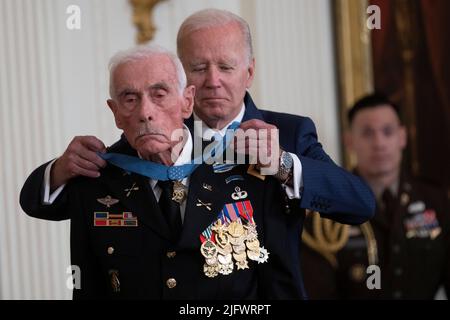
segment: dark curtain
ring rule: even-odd
[[[450,183],[450,67],[449,59],[450,53],[450,0],[372,0],[371,3],[379,6],[381,10],[381,30],[373,30],[372,35],[374,77],[375,89],[386,94],[396,103],[400,106],[404,121],[409,130],[409,143],[405,155],[405,169],[416,175],[438,183],[449,189]]]

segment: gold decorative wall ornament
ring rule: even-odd
[[[368,264],[371,265],[378,265],[379,260],[378,255],[378,248],[373,229],[370,223],[371,222],[367,222],[359,226],[362,232],[366,242],[368,260]]]
[[[320,254],[336,269],[338,265],[336,255],[337,252],[344,247],[348,240],[349,234],[349,226],[337,223],[327,219],[322,219],[319,213],[306,210],[308,215],[312,215],[312,229],[310,233],[305,229],[303,230],[302,239],[305,244]]]
[[[417,21],[420,21],[416,13],[418,10],[414,1],[402,0],[398,0],[394,2],[395,21],[398,32],[398,38],[400,45],[401,55],[403,63],[404,98],[406,122],[409,136],[409,144],[411,152],[411,158],[412,172],[415,176],[420,174],[418,156],[417,133],[416,123],[417,123],[415,110],[416,106],[415,96],[416,87],[414,71],[416,56],[416,52],[419,44],[417,35],[419,32]]]
[[[129,1],[133,8],[133,22],[136,27],[138,32],[136,38],[137,44],[145,44],[153,39],[156,28],[153,23],[153,17],[152,15],[154,7],[160,2],[164,1],[166,0],[129,0]]]
[[[335,270],[338,266],[336,255],[347,243],[349,239],[350,226],[341,224],[327,219],[321,218],[319,213],[306,210],[307,215],[311,215],[312,223],[312,229],[309,233],[306,229],[303,230],[302,237],[303,243],[324,257]],[[368,260],[368,265],[378,265],[378,248],[373,229],[370,223],[367,222],[359,226],[365,240]]]
[[[372,92],[374,87],[373,80],[371,38],[371,32],[367,26],[367,8],[369,4],[368,0],[338,0],[333,1],[334,7],[335,22],[339,84],[339,97],[341,128],[344,129],[348,127],[347,118],[347,112],[350,107],[356,100],[364,95]],[[344,163],[347,168],[351,168],[355,166],[356,162],[346,150],[344,153]]]

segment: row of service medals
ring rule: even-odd
[[[201,248],[201,252],[205,259],[203,269],[205,276],[213,278],[219,275],[217,274],[227,275],[231,274],[236,266],[237,270],[249,269],[248,260],[252,260],[259,263],[263,263],[267,262],[269,253],[265,248],[260,246],[256,226],[251,215],[247,216],[248,220],[239,217],[233,221],[226,217],[222,214],[216,222],[215,222],[202,233],[201,239],[202,243]]]

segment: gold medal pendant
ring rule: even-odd
[[[247,257],[251,260],[255,261],[259,261],[260,255],[259,249],[258,251],[251,250],[247,250]]]
[[[216,277],[219,273],[219,265],[217,264],[213,265],[209,265],[206,263],[205,262],[203,269],[204,273],[207,277],[212,278]]]
[[[227,265],[231,263],[232,263],[232,256],[229,252],[229,254],[224,254],[226,255],[219,254],[218,257],[219,264],[223,265]]]
[[[248,262],[247,260],[242,260],[244,261],[237,261],[236,264],[237,270],[240,270],[249,269]]]
[[[239,223],[235,221],[233,221],[228,227],[228,231],[230,235],[234,238],[238,238],[242,237],[243,234],[244,236],[244,227]]]
[[[245,252],[246,248],[245,244],[243,242],[237,245],[233,245],[233,250],[234,252],[239,254],[240,253]]]
[[[246,245],[249,250],[255,251],[259,251],[260,244],[258,239],[255,239],[251,240],[247,240]]]
[[[180,204],[184,201],[187,195],[187,188],[183,185],[181,181],[174,181],[173,189],[172,200],[173,200]]]
[[[233,253],[233,257],[235,261],[240,262],[241,262],[247,259],[245,251],[238,253]]]

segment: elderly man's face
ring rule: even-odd
[[[118,66],[115,70],[113,76],[114,100],[108,100],[108,104],[114,114],[117,127],[123,130],[126,137],[131,146],[138,151],[143,158],[171,149],[179,141],[172,141],[171,137],[174,130],[182,128],[184,119],[188,118],[192,112],[194,90],[193,86],[187,88],[180,94],[175,66],[168,56],[162,54],[158,54],[149,58],[126,62]]]
[[[364,175],[378,176],[383,175],[390,174],[399,170],[402,157],[402,152],[406,145],[406,132],[404,127],[400,125],[398,117],[393,109],[388,106],[380,106],[373,108],[363,109],[356,114],[354,118],[350,133],[346,140],[347,146],[356,154],[358,165],[358,170]]]
[[[180,43],[180,57],[187,75],[188,84],[195,86],[196,90],[194,110],[199,117],[209,125],[215,127],[224,126],[238,114],[242,105],[246,89],[250,87],[253,79],[254,69],[254,60],[249,63],[243,36],[237,24],[232,23],[219,27],[200,29],[187,35]]]

